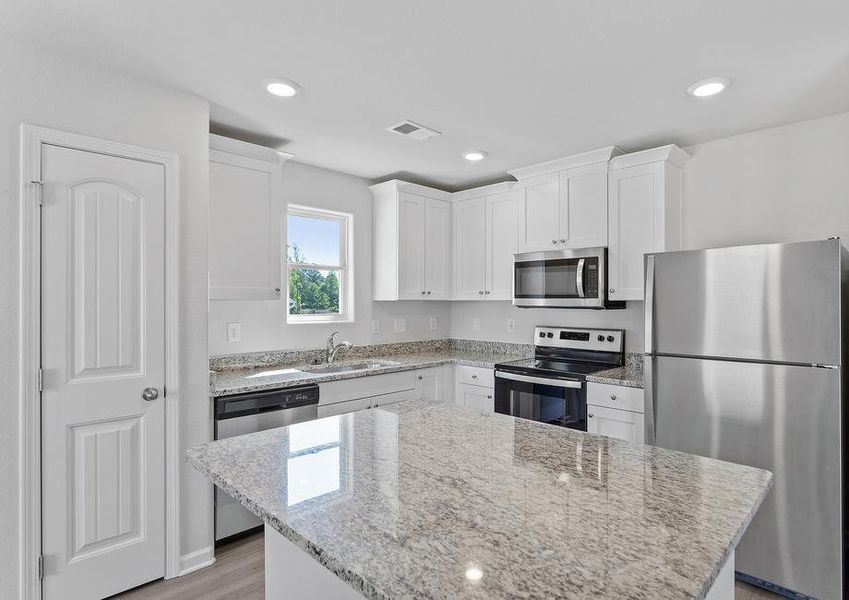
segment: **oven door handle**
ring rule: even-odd
[[[581,258],[578,262],[576,272],[576,285],[577,291],[579,298],[584,298],[585,294],[583,280],[584,267],[585,263],[585,258]]]
[[[579,389],[583,388],[583,382],[573,380],[551,379],[497,371],[494,377],[515,381],[540,384],[566,388]]]

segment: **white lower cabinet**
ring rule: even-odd
[[[494,389],[462,383],[457,383],[456,390],[455,402],[457,406],[476,409],[486,413],[494,413]]]
[[[332,416],[348,413],[370,408],[372,399],[370,398],[361,398],[352,400],[323,405],[318,406],[317,414],[318,418],[322,418]]]
[[[436,367],[432,368],[419,370],[415,372],[414,393],[415,400],[425,400],[442,401],[446,400],[445,394],[444,375],[445,371],[443,367]]]
[[[589,382],[587,386],[587,392],[588,432],[638,443],[644,443],[644,416],[643,389]]]
[[[447,400],[445,381],[447,371],[443,366],[381,375],[367,376],[319,384],[319,395],[318,418],[348,413],[369,408],[376,408],[415,399]]]

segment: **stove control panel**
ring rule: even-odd
[[[580,349],[621,353],[624,349],[624,330],[612,329],[601,329],[554,327],[537,326],[535,330],[534,345],[558,348]]]

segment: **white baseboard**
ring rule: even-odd
[[[215,562],[214,550],[214,546],[208,546],[181,556],[180,558],[179,577],[211,565]]]

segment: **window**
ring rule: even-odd
[[[353,321],[353,287],[349,262],[351,255],[351,215],[298,206],[289,206],[287,217],[287,268],[288,296],[287,319],[289,323],[343,321]]]

